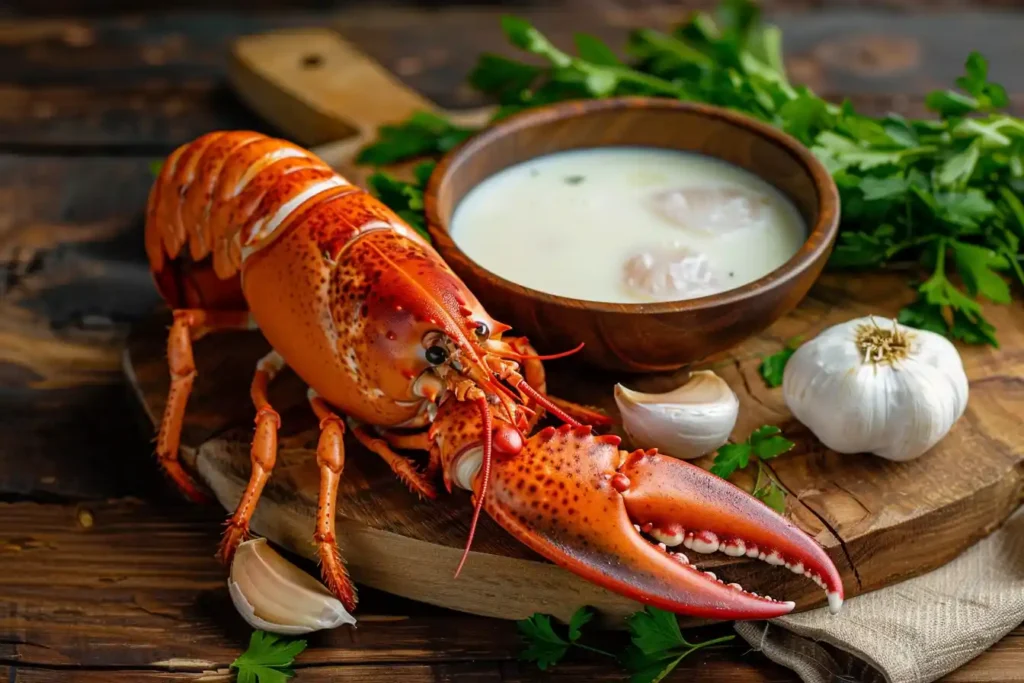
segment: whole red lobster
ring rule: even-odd
[[[698,570],[669,546],[755,557],[807,575],[825,588],[834,607],[842,601],[843,589],[838,572],[824,551],[807,535],[745,492],[697,467],[652,451],[622,452],[617,436],[595,434],[591,427],[609,424],[605,415],[546,395],[542,360],[524,339],[501,336],[511,328],[494,320],[432,247],[388,208],[299,146],[249,131],[209,133],[175,150],[164,163],[149,197],[144,241],[158,289],[175,312],[167,343],[171,386],[157,441],[158,462],[189,498],[205,496],[179,462],[178,448],[184,410],[196,376],[191,343],[213,330],[259,328],[274,349],[257,363],[250,391],[256,410],[250,479],[225,533],[218,555],[226,564],[248,532],[250,517],[275,464],[279,416],[267,399],[267,385],[286,364],[309,386],[309,405],[321,421],[317,457],[321,478],[315,538],[325,584],[352,610],[357,598],[335,545],[334,504],[344,464],[344,415],[355,438],[383,459],[413,492],[434,499],[436,475],[474,492],[475,508],[469,543],[481,509],[522,542],[554,562],[601,586],[664,609],[712,618],[769,618],[790,612],[794,604],[755,595]],[[565,424],[529,435],[545,410]],[[423,471],[398,450],[427,450],[428,463]]]

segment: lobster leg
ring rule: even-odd
[[[239,544],[248,537],[250,520],[259,498],[276,462],[277,448],[277,432],[280,426],[280,416],[267,399],[267,386],[285,365],[283,359],[276,351],[271,351],[258,362],[251,386],[251,397],[256,409],[255,432],[251,448],[251,472],[249,482],[233,514],[229,519],[218,552],[219,559],[225,564],[229,564]]]
[[[355,590],[346,570],[337,547],[335,532],[335,511],[338,488],[344,465],[344,424],[341,419],[314,390],[310,389],[309,394],[310,404],[320,421],[320,436],[317,448],[317,461],[320,472],[320,486],[315,535],[314,533],[323,581],[349,611],[354,611],[357,601]]]
[[[412,461],[405,457],[393,451],[386,440],[371,433],[363,426],[350,420],[350,424],[353,434],[364,447],[380,456],[389,466],[396,475],[414,492],[425,498],[432,500],[436,498],[436,489],[433,483],[427,475],[417,470]]]
[[[387,441],[392,448],[403,450],[420,450],[427,451],[430,447],[430,443],[428,433],[424,431],[409,434],[386,431],[381,431],[380,436]]]
[[[185,410],[196,376],[192,347],[192,343],[211,331],[242,329],[248,329],[250,325],[249,313],[244,311],[210,311],[194,309],[180,309],[173,312],[174,319],[168,337],[168,359],[171,381],[168,397],[157,438],[156,451],[158,462],[184,495],[195,502],[205,502],[210,498],[183,468],[179,458],[180,437]]]
[[[434,456],[434,452],[431,448],[431,443],[428,432],[424,431],[411,434],[399,434],[387,431],[381,431],[380,436],[386,440],[392,448],[404,450],[418,450],[430,453],[430,458],[426,467],[422,474],[423,478],[429,482],[433,482],[441,467],[440,459]]]

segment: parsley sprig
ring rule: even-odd
[[[426,161],[416,166],[413,171],[414,183],[401,181],[384,172],[376,172],[367,179],[370,190],[422,236],[429,241],[430,237],[426,227],[423,195],[430,176],[436,164],[432,161]]]
[[[362,149],[356,159],[358,164],[385,165],[400,160],[442,154],[453,148],[476,131],[470,128],[465,128],[454,125],[438,115],[427,112],[417,112],[406,121],[396,125],[383,125],[378,131],[378,140]]]
[[[687,656],[700,649],[730,641],[735,636],[726,636],[699,643],[691,643],[682,636],[675,614],[649,606],[627,619],[631,642],[619,656],[581,642],[582,627],[592,620],[594,613],[590,607],[582,607],[573,614],[567,628],[564,636],[557,633],[549,615],[537,614],[516,623],[526,647],[520,654],[520,659],[533,662],[543,671],[559,663],[573,647],[617,660],[631,674],[630,683],[656,683],[664,678]]]
[[[231,668],[237,670],[237,683],[285,683],[295,673],[291,668],[295,658],[307,647],[306,640],[292,640],[258,630],[251,635],[248,649],[231,664]]]
[[[1021,246],[1024,232],[1024,121],[1001,112],[1010,103],[1003,87],[988,80],[988,62],[977,51],[967,57],[964,75],[956,80],[956,89],[929,93],[925,104],[938,118],[914,121],[894,114],[874,118],[857,113],[849,102],[833,103],[788,80],[782,58],[782,35],[777,27],[761,23],[759,8],[752,0],[723,0],[715,14],[697,13],[670,33],[641,28],[629,37],[625,59],[595,37],[582,33],[575,37],[575,54],[563,51],[523,18],[505,17],[501,24],[509,41],[542,62],[521,62],[494,54],[483,54],[469,78],[470,84],[499,102],[495,120],[525,108],[570,99],[642,95],[702,102],[736,110],[783,129],[809,147],[828,167],[839,189],[843,206],[842,229],[830,263],[833,268],[870,269],[893,263],[917,262],[926,276],[915,283],[918,299],[900,313],[899,322],[935,331],[966,342],[998,345],[994,329],[982,313],[979,298],[1005,304],[1011,300],[1008,278],[1024,283]],[[418,114],[406,122],[381,129],[381,139],[363,150],[362,161],[382,165],[418,156],[443,153],[474,132],[431,114]],[[400,209],[417,212],[399,193],[394,196]]]
[[[753,431],[745,442],[724,445],[718,451],[709,472],[728,480],[737,470],[746,468],[753,457],[757,465],[758,472],[752,494],[780,514],[784,512],[786,489],[774,476],[764,463],[792,449],[796,444],[781,435],[781,428],[765,425]]]
[[[570,648],[575,647],[608,657],[615,657],[611,653],[579,642],[582,634],[581,628],[593,619],[594,613],[591,608],[584,606],[577,610],[571,617],[565,638],[555,632],[550,615],[538,614],[517,622],[517,627],[526,645],[519,657],[525,661],[534,661],[539,669],[545,670],[562,660]]]
[[[676,616],[669,612],[648,606],[644,610],[634,614],[628,621],[632,644],[622,658],[622,663],[632,674],[630,679],[631,683],[657,683],[662,680],[677,667],[682,660],[697,650],[731,641],[735,636],[725,636],[698,643],[691,643],[684,638],[680,630]]]
[[[759,367],[759,371],[766,384],[770,388],[776,388],[782,385],[783,381],[785,367],[788,362],[802,341],[799,336],[788,341],[781,350],[773,354],[763,357]]]

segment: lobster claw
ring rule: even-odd
[[[715,619],[764,619],[785,615],[795,604],[754,595],[691,566],[684,555],[673,553],[647,539],[636,529],[641,528],[667,545],[684,544],[695,551],[757,556],[771,564],[787,564],[793,572],[805,573],[825,587],[834,612],[842,602],[843,589],[838,572],[824,551],[813,539],[749,494],[700,468],[653,451],[628,453],[618,449],[618,437],[594,435],[588,427],[546,428],[525,442],[520,452],[495,455],[484,508],[503,527],[531,549],[589,581],[635,600],[674,612]],[[473,487],[479,492],[480,477]]]

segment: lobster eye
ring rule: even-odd
[[[485,323],[481,322],[476,326],[474,331],[478,338],[483,339],[487,339],[490,335],[490,331],[488,327]]]
[[[433,365],[439,365],[447,361],[449,355],[447,349],[442,346],[436,345],[426,348],[425,355],[427,361]]]

